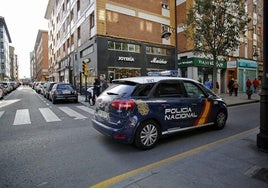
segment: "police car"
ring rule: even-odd
[[[151,149],[156,145],[160,137],[178,132],[210,125],[216,129],[224,129],[228,115],[227,105],[224,100],[198,82],[192,79],[176,77],[148,76],[142,77],[134,77],[114,80],[112,84],[96,99],[96,108],[94,116],[92,120],[94,128],[103,134],[121,142],[133,144],[141,149]]]

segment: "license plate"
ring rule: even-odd
[[[63,90],[62,93],[65,94],[70,94],[72,92],[68,90]]]

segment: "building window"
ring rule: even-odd
[[[80,0],[77,0],[77,12],[81,11],[80,10]]]
[[[121,42],[109,41],[108,42],[108,50],[112,50],[121,51],[131,52],[140,53],[140,45],[128,43]]]
[[[81,37],[81,29],[82,28],[78,27],[77,31],[77,35],[78,41]]]
[[[72,34],[70,38],[70,44],[73,45],[74,43],[74,35]]]
[[[73,11],[72,9],[69,15],[69,21],[71,22],[73,19]]]
[[[170,55],[172,54],[170,49],[163,48],[150,46],[146,46],[146,54],[162,55]]]
[[[94,19],[95,21],[94,16],[94,11],[91,15],[90,13],[90,21],[89,19],[90,23],[90,28],[93,28],[94,26],[94,22],[95,24]]]

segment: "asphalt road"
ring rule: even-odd
[[[190,150],[259,126],[259,103],[230,107],[228,121],[225,129],[217,131],[206,128],[178,134],[161,139],[156,148],[148,151],[141,151],[132,146],[115,142],[98,133],[92,126],[91,122],[92,114],[92,110],[78,103],[61,103],[54,105],[42,96],[36,93],[32,89],[25,87],[21,87],[12,93],[3,100],[0,101],[0,187],[66,187],[77,187],[81,188],[93,186],[105,180],[128,172]],[[22,116],[19,120],[15,119]],[[25,122],[20,124],[16,122]]]

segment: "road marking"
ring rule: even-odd
[[[74,117],[74,119],[85,119],[88,118],[79,113],[75,111],[68,107],[59,107],[60,111],[61,110],[71,117]]]
[[[5,111],[0,111],[0,118],[1,118]]]
[[[18,125],[31,124],[30,116],[29,114],[29,110],[27,109],[19,109],[21,110],[17,110],[16,113],[15,118],[13,124],[14,125]]]
[[[259,128],[257,127],[252,129],[251,129],[237,134],[220,140],[201,146],[185,152],[168,158],[159,161],[142,167],[125,173],[111,178],[103,181],[92,186],[90,187],[93,188],[103,188],[110,187],[115,184],[127,179],[128,178],[143,172],[145,172],[156,168],[173,162],[187,157],[208,149],[220,144],[236,139],[240,137],[248,134],[257,130]]]
[[[17,102],[21,100],[22,99],[14,99],[12,100],[6,100],[0,101],[0,108],[3,107],[10,105]]]
[[[75,106],[78,108],[86,112],[87,112],[92,115],[94,114],[94,110],[85,106],[81,105],[82,106]]]
[[[57,115],[53,112],[52,112],[50,108],[39,108],[39,110],[46,121],[46,122],[50,122],[61,121],[61,119],[59,119]]]

